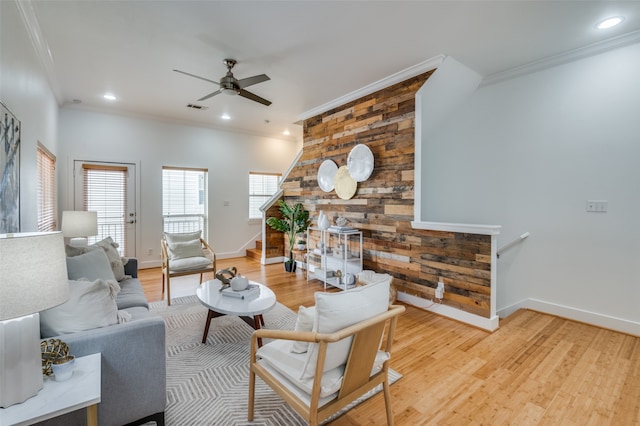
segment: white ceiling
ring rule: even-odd
[[[280,137],[286,128],[300,138],[301,127],[293,124],[303,113],[440,54],[450,55],[485,77],[612,38],[625,37],[640,30],[640,2],[594,1],[378,1],[63,1],[31,0],[31,5],[44,42],[51,52],[51,80],[60,102],[65,107],[138,114],[162,119]],[[214,84],[173,72],[175,68],[218,81],[225,73],[223,58],[236,58],[235,77],[242,78],[265,73],[272,79],[247,89],[274,102],[269,107],[235,96],[218,95],[200,103],[195,100],[217,89]],[[612,15],[625,15],[622,25],[606,31],[593,27],[597,21]],[[110,103],[101,98],[106,91],[115,93],[119,100]],[[199,111],[186,108],[190,102],[209,107]],[[219,119],[224,111],[233,118],[227,121]]]

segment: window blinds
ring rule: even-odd
[[[195,169],[170,167],[164,166],[162,172],[162,192],[164,232],[191,232],[201,230],[203,238],[207,239],[207,169]]]
[[[259,208],[278,190],[278,186],[281,175],[273,173],[263,173],[249,172],[249,219],[262,219],[262,213]]]
[[[57,200],[56,177],[56,157],[45,148],[42,144],[38,143],[37,150],[37,164],[38,182],[37,195],[38,199],[37,226],[39,231],[55,231],[57,228]]]
[[[126,253],[127,229],[125,221],[127,210],[127,167],[86,163],[82,165],[84,188],[84,210],[97,212],[98,222],[98,236],[89,238],[89,242],[93,243],[109,236],[119,245],[118,251],[122,254]]]

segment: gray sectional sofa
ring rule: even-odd
[[[101,380],[101,402],[98,406],[98,418],[100,426],[116,426],[142,424],[153,420],[159,425],[164,425],[164,412],[166,404],[166,377],[165,324],[162,318],[152,315],[149,311],[149,307],[140,282],[137,277],[137,259],[130,258],[124,267],[127,277],[119,282],[121,288],[116,300],[118,310],[126,310],[132,317],[126,322],[53,337],[68,343],[71,354],[77,357],[100,352],[102,361]],[[86,415],[83,409],[42,423],[42,425],[86,425]]]

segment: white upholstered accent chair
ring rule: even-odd
[[[215,273],[216,269],[216,258],[215,253],[206,241],[200,237],[202,231],[187,233],[165,233],[161,241],[162,247],[162,291],[164,295],[166,281],[167,305],[171,305],[170,286],[170,278],[195,274],[200,274],[200,284],[203,280],[203,274],[210,272]]]
[[[315,293],[315,308],[300,308],[295,331],[261,329],[253,333],[251,344],[248,411],[248,420],[253,422],[256,374],[278,394],[311,425],[316,425],[378,385],[382,385],[386,409],[387,424],[392,425],[393,419],[388,378],[389,360],[397,318],[406,308],[388,304],[389,283],[378,283],[339,293]],[[259,338],[274,340],[258,348]]]

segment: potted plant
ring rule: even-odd
[[[304,239],[299,239],[297,243],[297,249],[300,250],[305,250],[306,248],[306,240]]]
[[[270,217],[266,220],[267,225],[276,230],[284,233],[289,243],[289,258],[285,264],[285,268],[287,272],[295,272],[295,262],[292,251],[296,242],[297,235],[306,231],[310,224],[309,212],[305,210],[301,203],[297,203],[291,207],[283,200],[279,200],[279,209],[282,214],[282,218]]]

